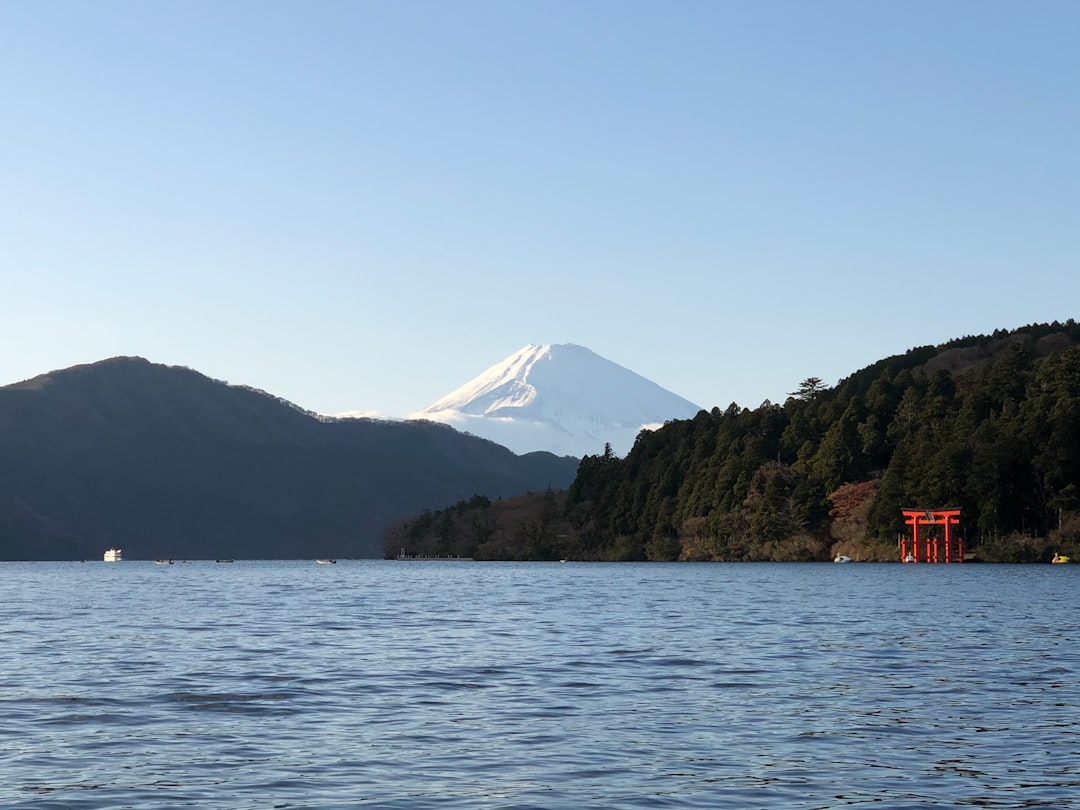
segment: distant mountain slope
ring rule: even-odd
[[[576,456],[602,453],[606,442],[620,455],[628,452],[642,427],[660,425],[669,420],[693,417],[701,408],[649,380],[598,355],[584,347],[571,344],[543,345],[530,344],[418,413],[418,417],[443,422],[464,431],[493,440],[517,452],[540,450]]]
[[[128,558],[359,557],[380,556],[380,531],[394,520],[481,494],[494,498],[569,486],[577,463],[542,452],[519,457],[502,447],[433,423],[322,419],[263,392],[213,380],[189,369],[157,365],[140,358],[116,358],[59,371],[0,388],[0,559],[99,559],[105,546],[120,545]]]

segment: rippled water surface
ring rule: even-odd
[[[973,806],[996,808],[1080,808],[1080,629],[1076,624],[1080,566],[490,564],[463,562],[197,562],[164,566],[134,561],[119,563],[0,563],[0,806],[33,808],[299,808],[367,806],[381,808],[906,808]]]

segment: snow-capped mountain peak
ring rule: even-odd
[[[540,450],[578,456],[602,452],[606,442],[620,455],[628,451],[642,427],[654,427],[670,419],[691,418],[700,408],[633,372],[603,358],[584,347],[572,344],[529,344],[412,417],[444,422],[457,428],[495,441],[518,453]]]
[[[426,408],[425,413],[449,410],[459,410],[465,413],[490,416],[496,415],[501,408],[520,408],[529,406],[537,396],[536,388],[528,381],[532,368],[537,362],[550,355],[551,346],[530,344],[472,380]]]

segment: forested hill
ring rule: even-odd
[[[380,536],[388,524],[426,508],[443,507],[475,492],[498,498],[570,484],[578,461],[541,452],[518,457],[503,447],[430,422],[392,422],[363,419],[325,420],[262,391],[213,380],[190,369],[153,364],[141,358],[123,357],[53,372],[0,389],[0,559],[100,559],[105,547],[120,546],[127,558],[276,558],[380,556]]]
[[[514,509],[480,504],[429,514],[399,526],[387,537],[387,547],[511,558],[767,560],[827,559],[839,552],[861,559],[895,560],[902,508],[962,508],[961,531],[974,558],[988,560],[1047,560],[1056,549],[1080,557],[1080,326],[1072,319],[915,349],[878,362],[829,387],[811,376],[782,405],[766,402],[754,409],[732,405],[642,433],[625,459],[611,454],[584,457],[569,492],[538,495]]]

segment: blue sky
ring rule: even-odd
[[[325,414],[359,409],[400,416],[421,409],[527,343],[578,343],[705,407],[780,401],[808,375],[835,381],[885,356],[971,334],[1080,315],[1080,2],[919,2],[635,2],[631,0],[455,2],[166,2],[1,0],[0,37],[0,383],[121,354],[195,368],[215,378],[256,386]]]

